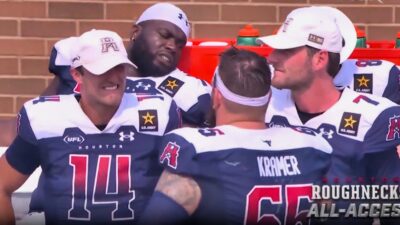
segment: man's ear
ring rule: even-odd
[[[72,68],[71,66],[70,73],[73,78],[78,84],[82,83],[82,75],[79,71],[74,68]]]
[[[220,92],[217,88],[213,88],[212,93],[212,108],[215,110],[220,107],[222,101],[220,100],[222,100],[222,96]]]
[[[139,34],[141,29],[141,27],[135,24],[133,24],[131,28],[130,35],[130,42],[134,42],[136,38]]]
[[[316,70],[326,69],[329,59],[328,52],[326,51],[319,51],[313,55],[313,65]]]

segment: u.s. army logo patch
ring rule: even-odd
[[[352,113],[346,112],[344,112],[342,117],[341,120],[339,128],[339,133],[348,135],[357,136],[358,132],[359,125],[361,116],[361,114]]]
[[[178,91],[182,86],[184,83],[184,82],[176,78],[169,76],[157,87],[162,91],[169,95],[169,96],[173,97]]]
[[[139,110],[139,131],[158,131],[158,121],[157,110]]]
[[[372,74],[354,74],[354,91],[362,93],[368,93],[372,94],[373,86],[373,81]]]

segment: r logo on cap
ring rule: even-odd
[[[101,38],[102,48],[102,52],[105,53],[109,51],[109,48],[111,48],[115,51],[119,51],[119,49],[116,43],[113,39],[109,37],[104,37],[106,38]]]

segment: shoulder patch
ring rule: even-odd
[[[157,110],[139,110],[139,131],[158,131],[158,119]]]
[[[162,154],[161,153],[160,160],[159,158],[161,164],[163,164],[165,160],[166,161],[168,166],[174,169],[176,169],[177,168],[179,152],[180,150],[180,146],[174,142],[168,142],[168,143],[165,147]]]
[[[390,118],[389,119],[388,130],[386,136],[386,141],[391,141],[397,138],[400,138],[400,115],[396,115]],[[398,150],[400,150],[400,144],[398,147]]]
[[[367,93],[372,94],[373,90],[373,75],[370,73],[366,74],[354,74],[354,91],[362,93]]]
[[[169,95],[169,96],[174,97],[175,95],[183,85],[184,83],[184,82],[176,78],[169,76],[157,87],[162,91]]]
[[[354,113],[344,112],[342,116],[339,128],[339,133],[353,136],[357,136],[358,132],[359,125],[361,116],[361,114]]]

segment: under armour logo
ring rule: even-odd
[[[103,53],[108,52],[111,47],[114,51],[119,51],[119,49],[116,43],[113,39],[109,37],[104,37],[106,38],[101,38],[102,47],[102,51]]]
[[[183,15],[184,14],[180,13],[179,12],[178,17],[180,20],[184,19],[183,16]],[[188,22],[186,18],[185,21],[186,26],[188,26]]]
[[[151,86],[152,85],[148,84],[144,85],[143,82],[139,81],[141,82],[137,82],[139,83],[134,87],[138,88],[142,87],[143,89],[147,91],[147,89],[148,91]]]
[[[325,130],[324,128],[320,128],[319,131],[320,131],[319,133],[322,137],[326,137],[328,139],[332,139],[333,137],[334,131],[330,129],[328,130],[330,131],[325,131]]]
[[[122,130],[119,134],[120,138],[119,136],[119,139],[121,142],[126,140],[133,141],[134,139],[134,132],[130,131],[132,132],[129,132],[129,134],[125,134]]]

